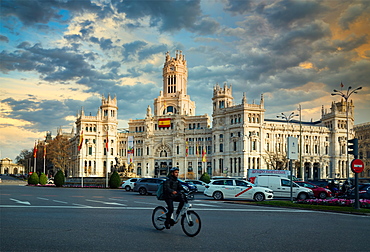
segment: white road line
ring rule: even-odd
[[[217,207],[218,208],[222,206],[217,205],[204,204],[200,203],[195,203],[192,205],[196,206],[200,206],[211,207]]]
[[[318,214],[339,215],[351,217],[370,218],[370,216],[366,215],[357,215],[342,213],[329,212],[319,211],[304,210],[284,209],[210,209],[192,208],[192,210],[199,211],[220,211],[229,212],[227,211],[236,212],[269,212],[302,213],[307,214],[311,213]],[[150,207],[109,207],[111,206],[97,207],[89,206],[77,204],[73,204],[74,206],[37,206],[29,205],[31,206],[17,205],[0,205],[0,208],[50,208],[73,209],[99,209],[120,210],[142,210],[153,211],[154,208]]]
[[[108,198],[109,200],[113,200],[118,201],[127,202],[128,200],[117,199],[113,198]]]
[[[112,205],[123,206],[127,206],[127,205],[114,202],[108,202],[93,200],[86,199],[86,201],[94,202],[103,204]]]
[[[80,208],[91,208],[93,207],[85,205],[73,203],[71,204],[74,205]],[[75,208],[73,206],[70,208]],[[57,207],[56,205],[55,207]]]
[[[27,205],[31,205],[30,202],[26,201],[21,201],[16,199],[10,198],[9,199],[17,203]]]
[[[149,205],[158,205],[158,203],[151,203],[138,201],[134,201],[134,203],[144,204]]]
[[[46,198],[37,197],[37,199],[44,200],[50,200]]]
[[[68,204],[67,202],[56,200],[52,200],[55,202],[59,203]]]

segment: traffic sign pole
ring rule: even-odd
[[[358,174],[362,172],[364,169],[364,164],[362,160],[355,158],[357,159],[353,159],[351,163],[351,168],[352,170],[355,174],[355,201],[354,208],[356,209],[360,209],[359,198],[359,191],[358,178]]]

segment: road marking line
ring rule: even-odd
[[[37,197],[37,199],[44,200],[50,200],[46,198]]]
[[[109,200],[113,200],[126,202],[129,200],[125,200],[114,198],[108,198]]]
[[[336,215],[340,215],[349,217],[353,217],[370,218],[370,216],[366,215],[355,215],[344,213],[327,212],[321,211],[302,210],[276,209],[210,209],[192,208],[192,210],[199,211],[223,211],[228,212],[226,211],[239,212],[275,212],[298,213],[306,213],[304,214],[310,213],[321,214]],[[108,206],[98,207],[89,206],[77,204],[73,204],[74,206],[37,206],[29,205],[31,206],[17,205],[0,205],[0,208],[50,208],[73,209],[99,209],[120,210],[144,210],[153,211],[153,207],[112,207]]]
[[[73,205],[84,208],[91,208],[93,207],[85,205],[73,203],[71,204]],[[73,206],[70,208],[75,208]],[[57,207],[56,205],[55,207]]]
[[[87,201],[99,203],[104,204],[111,205],[126,206],[125,204],[121,204],[116,202],[108,202],[100,201],[85,199]]]
[[[67,202],[56,200],[52,200],[55,202],[59,203],[68,204]]]
[[[144,204],[151,205],[158,205],[158,203],[150,203],[146,202],[134,201],[134,203]]]
[[[21,201],[16,199],[10,198],[9,199],[15,202],[20,204],[31,205],[30,202],[26,201]]]
[[[194,203],[194,206],[202,206],[215,207],[222,207],[220,206],[212,205],[208,204],[196,203]]]

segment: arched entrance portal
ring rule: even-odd
[[[172,167],[172,160],[155,160],[155,177],[164,177],[168,175],[169,171]]]
[[[316,162],[313,164],[313,180],[318,180],[320,176],[319,177],[320,171],[320,163]]]
[[[307,180],[311,177],[311,171],[310,166],[311,168],[311,163],[307,162],[305,162],[304,165],[304,180],[308,181]]]

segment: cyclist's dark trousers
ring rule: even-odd
[[[170,220],[172,214],[174,210],[174,206],[173,202],[179,202],[179,204],[177,210],[178,214],[180,212],[185,203],[185,201],[184,197],[180,194],[176,196],[176,197],[168,199],[165,199],[165,201],[167,204],[168,211],[166,215],[167,220]]]

